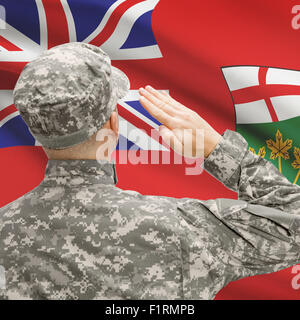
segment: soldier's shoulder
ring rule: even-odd
[[[24,196],[21,197],[7,204],[0,208],[0,221],[2,217],[3,218],[7,217],[9,215],[16,213],[22,206],[22,204]]]
[[[171,210],[174,210],[177,206],[177,199],[165,196],[151,195],[144,195],[136,191],[128,190],[122,190],[117,188],[116,191],[116,197],[117,203],[123,204],[128,203],[128,204],[142,209],[150,207],[154,209],[152,210],[158,209],[158,210],[162,208],[166,209],[167,208]]]
[[[165,196],[151,195],[144,195],[138,192],[126,190],[119,190],[115,190],[114,196],[106,201],[103,207],[108,207],[107,210],[111,212],[118,212],[123,218],[133,222],[143,227],[145,225],[157,228],[157,230],[164,229],[179,232],[182,227],[182,217],[180,211],[178,208],[178,199]]]
[[[7,204],[0,208],[0,221],[6,220],[10,220],[13,221],[14,216],[19,215],[21,212],[22,208],[24,208],[24,204],[27,200],[28,203],[28,199],[36,197],[36,196],[33,191],[27,193],[13,201]]]

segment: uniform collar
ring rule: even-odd
[[[87,160],[49,160],[46,168],[45,175],[44,184],[59,185],[68,184],[72,185],[89,184],[117,184],[117,178],[115,166],[114,164],[107,161]]]

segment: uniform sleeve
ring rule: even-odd
[[[222,141],[205,161],[205,169],[212,175],[230,189],[238,192],[239,199],[247,201],[249,203],[276,208],[287,212],[291,214],[296,214],[300,215],[300,187],[291,183],[288,179],[284,177],[272,163],[254,154],[248,150],[248,145],[244,138],[239,134],[233,131],[227,130],[224,135]]]
[[[235,132],[226,131],[221,142],[206,160],[205,165],[206,170],[226,186],[231,189],[238,192],[239,200],[221,199],[203,204],[207,207],[219,221],[219,241],[212,246],[210,251],[226,266],[226,277],[230,280],[234,280],[248,276],[276,271],[300,263],[300,187],[293,184],[281,174],[273,164],[249,151],[247,143],[242,136]]]

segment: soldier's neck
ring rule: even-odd
[[[54,150],[44,149],[47,155],[49,160],[99,160],[103,160],[110,161],[111,157],[110,154],[108,157],[108,153],[105,154],[101,156],[99,156],[99,152],[97,155],[97,148],[93,149],[89,149],[77,151],[72,150],[68,149],[62,150]]]

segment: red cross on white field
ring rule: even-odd
[[[300,71],[268,67],[244,66],[234,66],[232,67],[226,67],[222,69],[224,75],[231,93],[235,106],[237,118],[237,123],[250,123],[273,122],[281,121],[300,116]]]

